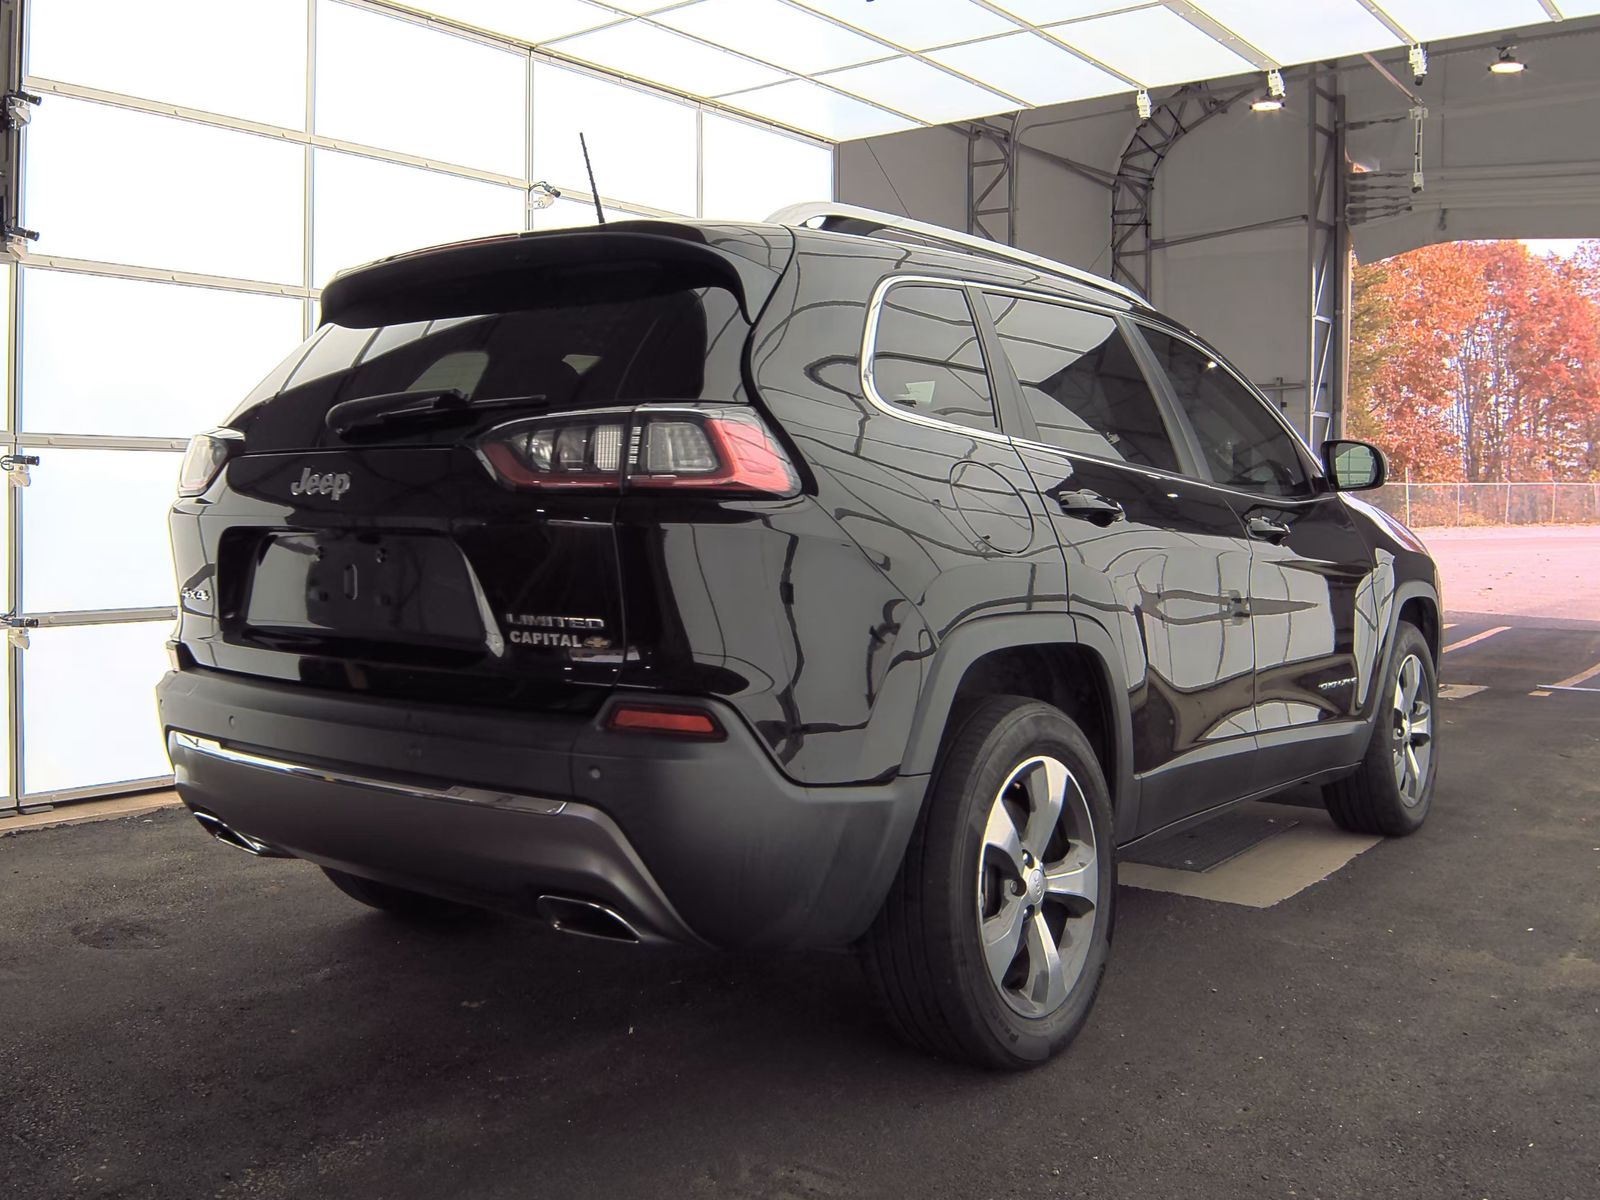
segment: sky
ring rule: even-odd
[[[1593,239],[1521,239],[1535,254],[1556,254],[1562,257],[1570,257],[1584,241]]]

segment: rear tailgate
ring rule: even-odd
[[[654,231],[540,235],[424,252],[367,268],[333,283],[324,294],[325,326],[229,418],[244,439],[216,487],[174,509],[173,536],[184,600],[179,638],[199,665],[390,696],[588,711],[598,707],[628,654],[622,582],[613,527],[618,495],[607,491],[516,491],[504,486],[473,447],[484,431],[507,421],[605,408],[625,413],[646,400],[741,402],[750,305],[763,303],[786,262],[787,231],[773,231],[769,267],[748,258],[750,231],[742,227],[732,256],[705,243],[705,227],[668,234]],[[376,414],[355,428],[327,419],[335,405],[376,398]]]

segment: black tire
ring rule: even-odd
[[[324,867],[323,872],[340,891],[363,904],[396,917],[416,922],[441,922],[458,920],[478,914],[482,911],[471,906],[378,882]]]
[[[1353,774],[1323,787],[1325,808],[1340,827],[1353,832],[1392,837],[1411,834],[1422,826],[1431,807],[1438,763],[1436,743],[1438,682],[1432,652],[1425,636],[1414,626],[1402,620],[1397,627],[1395,647],[1378,695],[1372,738],[1363,761]],[[1418,763],[1417,710],[1412,707],[1409,722],[1401,720],[1398,690],[1404,670],[1414,661],[1421,676],[1416,695],[1426,705],[1427,733],[1425,761]],[[1412,754],[1403,766],[1397,748],[1403,741]]]
[[[1083,1025],[1099,990],[1111,944],[1115,884],[1112,813],[1108,789],[1094,752],[1079,728],[1059,710],[1028,698],[1000,696],[983,699],[952,722],[925,802],[891,892],[861,947],[866,975],[893,1028],[912,1045],[943,1057],[997,1069],[1025,1069],[1040,1065],[1071,1042]],[[989,843],[994,811],[1005,806],[1023,847],[1039,842],[1030,809],[1019,827],[1010,797],[1028,800],[1035,772],[1046,772],[1045,759],[1053,760],[1069,774],[1056,822],[1039,857],[1014,857]],[[1058,1004],[1034,1004],[1028,992],[1035,979],[1034,944],[1043,963],[1051,957],[1041,938],[1059,928],[1060,987],[1031,989]],[[987,958],[979,923],[994,909],[984,929],[1003,926],[1016,905],[1024,905],[1015,958],[1007,961],[1001,938]],[[1082,893],[1046,892],[1072,879]],[[990,959],[1011,964],[1007,974],[991,970]],[[1006,875],[1024,861],[1033,864],[1021,875]]]

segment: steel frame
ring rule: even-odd
[[[182,450],[187,439],[32,432],[23,427],[22,378],[23,268],[163,282],[299,299],[303,305],[303,328],[309,334],[319,292],[312,269],[314,149],[322,148],[522,189],[526,196],[533,183],[533,63],[551,63],[650,95],[666,96],[696,108],[697,209],[703,196],[704,116],[709,112],[815,146],[828,143],[781,126],[533,50],[524,45],[391,7],[380,0],[342,0],[350,6],[515,51],[527,64],[525,95],[527,139],[521,176],[509,176],[321,135],[314,131],[317,0],[307,0],[306,110],[301,127],[278,126],[25,74],[27,25],[21,16],[26,0],[0,0],[0,59],[10,63],[6,91],[22,86],[46,99],[67,97],[303,145],[305,153],[301,279],[292,285],[26,252],[26,246],[12,245],[0,258],[8,266],[9,316],[3,332],[9,351],[0,446],[6,454],[28,449]],[[45,792],[28,792],[22,751],[24,695],[23,648],[6,644],[8,706],[4,734],[9,751],[5,795],[0,797],[0,818],[50,807],[54,803],[170,786],[171,775]],[[174,620],[176,608],[154,607],[21,614],[40,629]],[[21,607],[23,591],[23,491],[0,480],[6,492],[3,513],[9,532],[5,569],[12,605]],[[20,154],[8,165],[0,154],[0,208],[16,202]],[[638,216],[672,216],[677,214],[600,196],[606,208]],[[596,198],[582,187],[567,188],[556,180],[564,198],[589,203]],[[524,204],[523,228],[532,228],[532,202]],[[49,219],[45,214],[30,218],[41,225]],[[48,471],[48,459],[36,470]]]
[[[1153,274],[1152,211],[1158,174],[1162,163],[1179,140],[1251,92],[1248,86],[1223,96],[1214,95],[1205,82],[1180,87],[1136,126],[1121,156],[1112,187],[1110,245],[1112,278],[1151,297]]]
[[[976,123],[968,128],[967,162],[966,233],[1015,247],[1018,210],[1018,171],[1019,135],[1023,114],[1019,111],[994,120],[1005,122],[1000,127],[990,121]],[[994,196],[1003,189],[1004,205],[994,204]]]
[[[1254,92],[1253,84],[1217,96],[1204,82],[1179,88],[1134,128],[1113,175],[1021,144],[1022,113],[967,126],[968,139],[967,232],[1016,245],[1019,164],[1024,154],[1037,154],[1111,190],[1110,278],[1151,298],[1155,256],[1159,250],[1199,241],[1304,223],[1306,230],[1306,373],[1303,382],[1277,381],[1259,386],[1272,393],[1313,445],[1341,431],[1346,388],[1350,274],[1349,191],[1346,170],[1344,100],[1338,89],[1338,72],[1330,65],[1314,64],[1303,72],[1307,111],[1306,210],[1278,218],[1167,239],[1153,237],[1153,209],[1160,168],[1179,140]],[[1303,391],[1304,400],[1297,404],[1289,397]]]
[[[1312,447],[1342,431],[1347,384],[1350,305],[1350,247],[1345,139],[1344,97],[1338,90],[1338,74],[1318,63],[1307,68],[1307,120],[1307,364],[1304,427]]]

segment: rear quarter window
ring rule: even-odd
[[[956,287],[907,283],[888,287],[876,310],[869,383],[878,400],[892,410],[978,429],[998,430],[992,387],[982,350],[979,334],[964,291]]]

